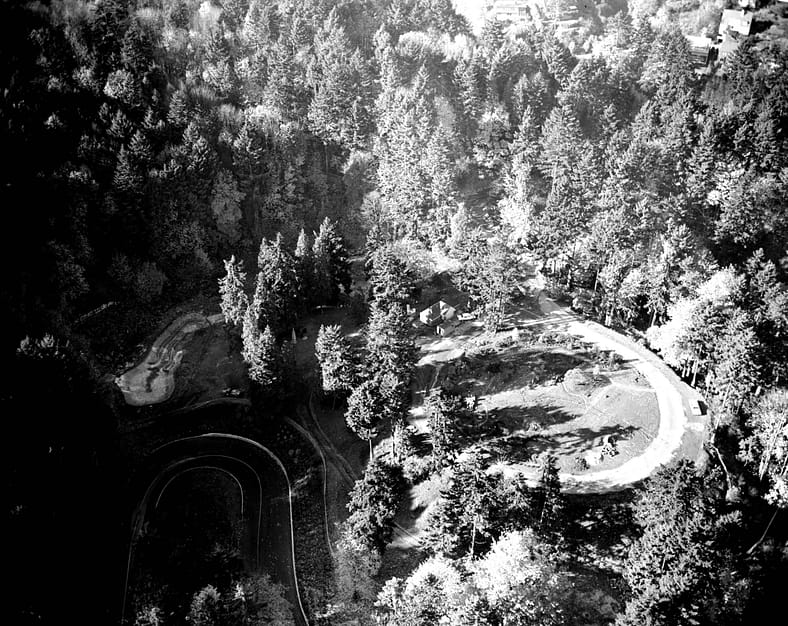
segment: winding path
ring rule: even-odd
[[[192,334],[209,325],[211,321],[200,313],[188,313],[177,318],[159,335],[142,361],[116,378],[115,382],[122,392],[126,403],[133,406],[144,406],[164,402],[171,397],[175,388],[175,373],[179,367]]]
[[[209,468],[229,474],[236,482],[241,492],[242,509],[256,511],[256,515],[248,515],[249,531],[253,555],[247,555],[257,570],[264,568],[285,586],[296,625],[305,626],[309,625],[299,594],[295,558],[291,484],[285,468],[279,459],[268,448],[250,439],[231,434],[210,433],[202,435],[184,438],[168,443],[152,453],[161,458],[157,472],[148,483],[134,512],[126,575],[122,614],[126,613],[128,589],[133,569],[135,544],[142,531],[150,507],[156,508],[162,494],[173,480],[185,472],[201,468]]]

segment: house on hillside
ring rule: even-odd
[[[721,42],[728,36],[733,33],[746,37],[750,34],[752,24],[753,14],[742,10],[724,10],[722,16],[718,33],[718,41]]]
[[[420,313],[419,318],[422,323],[429,326],[437,326],[448,320],[450,320],[454,318],[456,314],[456,309],[442,300],[435,303]]]
[[[501,21],[511,22],[516,24],[523,23],[533,23],[540,26],[547,18],[547,8],[545,0],[491,0],[487,5],[487,15],[491,18]]]
[[[700,36],[686,36],[689,45],[690,57],[695,71],[701,73],[705,71],[708,65],[710,59],[713,42],[711,38]]]
[[[735,51],[740,45],[742,40],[749,35],[751,31],[753,14],[740,10],[724,10],[722,15],[718,33],[716,49],[720,60],[724,59]]]

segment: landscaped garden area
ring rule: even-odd
[[[550,331],[536,334],[525,331],[513,331],[491,338],[479,337],[472,339],[459,357],[447,362],[433,361],[421,364],[417,380],[427,383],[414,394],[413,422],[419,431],[427,428],[423,405],[419,401],[430,388],[439,386],[464,397],[471,409],[457,426],[463,446],[475,446],[494,459],[514,463],[534,463],[540,454],[550,452],[558,458],[560,470],[578,474],[592,469],[609,469],[622,464],[642,451],[655,436],[660,420],[655,394],[642,375],[613,352],[603,351],[570,335]]]

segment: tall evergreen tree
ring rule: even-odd
[[[314,301],[316,291],[315,280],[315,261],[312,250],[312,246],[309,237],[303,228],[299,231],[299,235],[294,253],[299,287],[300,285],[300,294],[299,298],[305,306],[311,305]]]
[[[367,111],[371,104],[366,64],[358,52],[352,52],[349,40],[340,23],[335,8],[329,15],[315,37],[315,57],[312,67],[313,96],[309,105],[307,117],[313,129],[325,141],[331,141],[349,147],[362,145],[368,128]]]
[[[351,281],[350,265],[346,248],[343,240],[337,229],[337,224],[327,217],[321,223],[319,231],[315,237],[313,248],[316,276],[316,284],[324,287],[326,292],[322,301],[326,303],[334,303],[338,301],[340,293],[349,293]]]
[[[766,500],[772,504],[783,509],[788,508],[788,390],[780,388],[771,390],[758,399],[746,423],[748,434],[741,442],[741,457],[753,467],[756,468],[759,479],[768,481],[769,488],[765,496]]]
[[[729,574],[723,567],[726,561],[715,545],[715,508],[705,493],[702,480],[690,462],[683,462],[661,470],[649,480],[634,510],[636,522],[643,528],[643,536],[633,544],[625,567],[624,576],[633,594],[616,623],[620,626],[639,624],[669,625],[679,623],[706,623],[724,591],[721,583]]]
[[[373,302],[366,333],[367,343],[367,369],[372,377],[386,373],[394,375],[407,388],[416,364],[416,350],[413,338],[410,335],[410,319],[402,305],[397,303],[383,305]]]
[[[369,282],[370,298],[381,308],[394,304],[406,305],[411,299],[415,291],[415,277],[413,272],[408,266],[395,252],[391,246],[383,245],[371,253],[369,264],[371,268]]]
[[[364,381],[352,391],[348,399],[348,405],[345,414],[345,419],[348,427],[362,439],[368,442],[370,447],[370,457],[372,453],[372,440],[375,436],[381,417],[383,401],[380,392],[379,382],[373,379]]]
[[[394,520],[400,500],[404,492],[404,483],[400,469],[372,459],[366,468],[363,477],[357,481],[350,495],[348,524],[354,536],[370,548],[382,553],[393,534]]]
[[[469,235],[464,245],[463,254],[465,261],[459,277],[462,288],[470,293],[477,306],[484,313],[485,326],[488,331],[496,332],[502,323],[506,305],[510,302],[515,278],[515,260],[506,246],[498,241],[487,241],[478,231]]]
[[[323,389],[328,392],[335,392],[349,390],[355,381],[355,374],[350,344],[338,325],[327,326],[321,325],[318,334],[315,346],[315,353],[321,368],[323,385]]]
[[[505,515],[505,505],[502,499],[503,493],[500,475],[487,474],[478,456],[472,455],[459,462],[454,468],[449,485],[441,491],[440,497],[430,517],[428,531],[424,539],[424,544],[431,552],[456,558],[464,555],[475,556],[483,553],[502,528]]]
[[[273,242],[262,239],[258,256],[258,273],[253,300],[260,316],[261,323],[270,326],[278,332],[286,330],[295,320],[299,307],[300,292],[295,258],[285,246],[280,233]]]
[[[280,351],[269,325],[264,330],[258,334],[249,354],[250,358],[248,362],[250,379],[254,382],[267,394],[275,394],[281,390],[282,378],[282,367]]]
[[[424,403],[428,418],[429,429],[432,441],[432,456],[434,468],[438,469],[451,462],[454,453],[458,446],[457,438],[459,433],[458,422],[464,415],[466,410],[463,400],[460,396],[448,393],[443,387],[435,387],[430,393]]]
[[[226,323],[236,327],[242,324],[248,305],[248,298],[245,291],[246,274],[243,269],[243,262],[235,260],[234,254],[229,260],[224,261],[226,275],[219,280],[219,291],[221,299],[220,306]]]

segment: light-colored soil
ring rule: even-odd
[[[523,460],[544,452],[551,452],[557,456],[560,469],[565,472],[577,472],[574,464],[577,457],[588,458],[593,466],[588,471],[614,468],[636,456],[648,446],[658,430],[659,414],[655,394],[650,388],[630,382],[638,376],[632,369],[607,374],[613,380],[600,385],[587,394],[570,391],[565,383],[542,386],[531,389],[503,391],[483,397],[480,403],[482,410],[497,417],[497,421],[505,429],[506,435],[497,438],[493,447],[512,460]],[[614,437],[617,454],[596,457],[594,453],[603,448],[605,437]]]
[[[185,347],[193,333],[209,325],[209,321],[204,315],[196,313],[188,313],[174,320],[155,341],[143,361],[117,378],[115,382],[122,391],[127,404],[134,406],[142,406],[164,402],[170,398],[175,388],[175,374],[183,359]]]

